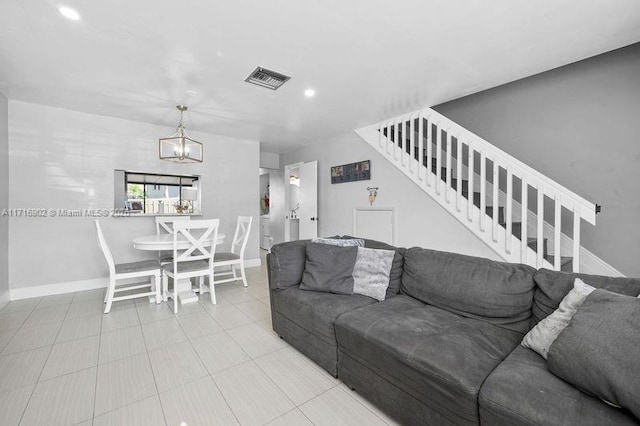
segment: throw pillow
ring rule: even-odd
[[[637,365],[640,354],[640,302],[637,298],[598,289],[588,296],[572,319],[570,323],[551,346],[547,361],[549,371],[580,389],[592,394],[613,405],[624,407],[640,419],[640,370]]]
[[[521,343],[522,346],[533,350],[547,360],[549,349],[560,333],[565,329],[580,306],[584,301],[596,288],[584,283],[581,279],[576,278],[574,282],[574,287],[562,300],[557,310],[541,321],[527,333]]]
[[[317,243],[344,247],[349,246],[355,246],[364,247],[364,240],[357,238],[346,239],[334,238],[314,238],[310,241],[313,243]]]
[[[305,268],[299,289],[304,290],[326,292],[341,294],[353,294],[354,281],[352,276],[357,254],[357,246],[345,247],[341,247],[332,245],[313,243],[308,243],[306,250],[306,257]]]
[[[357,255],[353,272],[354,285],[353,292],[359,294],[371,297],[379,301],[385,300],[387,289],[389,285],[391,268],[395,254],[394,250],[386,250],[372,249],[361,247],[357,247]]]

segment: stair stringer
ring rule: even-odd
[[[526,246],[526,255],[523,249],[521,240],[513,235],[508,235],[505,228],[498,225],[496,235],[493,234],[492,218],[473,204],[473,195],[468,199],[461,197],[459,209],[457,205],[457,192],[455,188],[451,188],[448,182],[440,181],[434,174],[430,178],[430,186],[427,182],[427,171],[411,156],[395,144],[385,143],[381,145],[380,140],[387,137],[379,133],[377,125],[357,129],[356,133],[366,142],[397,168],[411,181],[459,221],[463,225],[504,260],[513,263],[524,263],[536,268],[540,267],[554,269],[553,265],[542,258],[542,264],[538,265],[536,251]],[[484,227],[480,225],[481,215],[484,215]]]

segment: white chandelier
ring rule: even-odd
[[[176,107],[180,112],[180,121],[175,134],[169,137],[159,139],[159,159],[176,162],[203,162],[203,144],[189,137],[183,123],[183,114],[189,108],[184,105],[177,105]]]

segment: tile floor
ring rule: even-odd
[[[104,289],[9,302],[0,312],[0,425],[189,425],[377,425],[394,424],[391,420],[361,397],[280,339],[271,329],[266,263],[262,267],[248,269],[249,288],[243,288],[241,282],[216,286],[218,305],[212,306],[207,293],[199,302],[183,306],[176,316],[166,304],[150,304],[146,298],[115,303],[110,314],[102,315]]]

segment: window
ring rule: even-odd
[[[136,172],[120,170],[115,170],[115,208],[124,208],[128,213],[155,215],[188,214],[200,214],[200,177],[191,175],[174,175]]]

